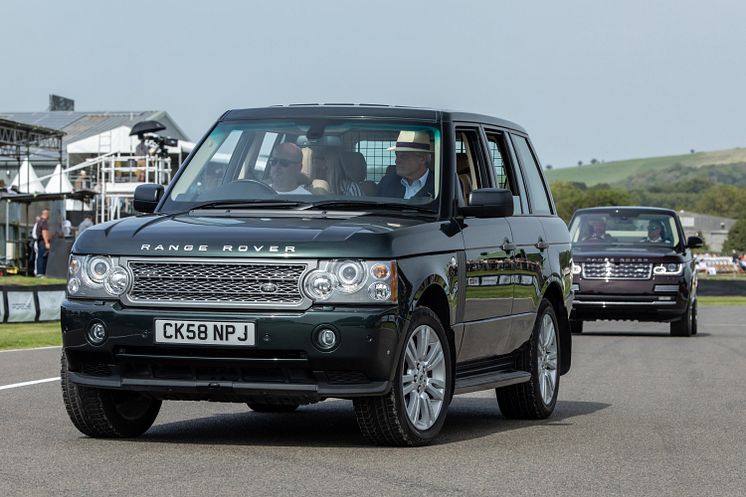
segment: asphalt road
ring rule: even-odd
[[[559,496],[746,496],[746,307],[703,307],[700,311],[700,334],[692,338],[670,338],[667,324],[586,323],[586,334],[574,337],[573,370],[561,379],[560,400],[552,418],[536,422],[508,421],[500,415],[493,393],[483,392],[453,399],[441,438],[432,446],[412,449],[370,447],[364,443],[357,430],[350,401],[330,401],[301,408],[295,414],[258,414],[241,405],[183,402],[166,402],[155,424],[143,437],[133,440],[95,440],[82,436],[71,424],[64,409],[58,381],[0,390],[0,496],[80,495],[155,496],[181,495],[424,496],[454,495]],[[0,386],[59,376],[59,348],[17,352],[0,352]]]

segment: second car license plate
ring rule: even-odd
[[[188,321],[174,320],[165,320],[157,319],[155,323],[155,343],[197,344],[243,346],[255,346],[255,324],[251,322]]]

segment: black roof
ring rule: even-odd
[[[489,124],[511,129],[524,133],[526,132],[521,126],[509,121],[481,114],[413,107],[376,104],[354,104],[348,103],[328,104],[300,104],[282,105],[260,108],[237,109],[227,111],[220,120],[231,121],[253,119],[263,119],[280,118],[357,117],[390,118],[406,120],[412,120],[436,123],[441,122],[462,121]]]

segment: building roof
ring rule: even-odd
[[[41,127],[64,131],[63,144],[63,150],[70,144],[123,126],[132,127],[135,123],[145,120],[157,120],[163,123],[166,127],[162,134],[181,140],[190,140],[187,136],[165,111],[125,111],[119,112],[109,111],[89,112],[67,111],[47,111],[45,112],[0,112],[0,118]],[[31,160],[48,160],[48,156],[35,158],[32,154]]]

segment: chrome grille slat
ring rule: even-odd
[[[179,306],[221,306],[251,308],[266,308],[272,306],[286,308],[300,308],[309,304],[299,289],[302,277],[312,264],[308,261],[289,261],[285,262],[267,261],[184,260],[127,260],[127,266],[133,275],[133,284],[123,300],[131,304]]]
[[[628,280],[646,280],[651,278],[652,274],[652,263],[616,263],[609,261],[608,262],[590,263],[582,263],[583,274],[583,278],[588,279]]]

